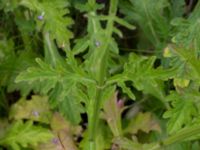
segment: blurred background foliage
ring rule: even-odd
[[[93,0],[34,0],[30,1],[24,0],[0,0],[0,149],[17,150],[54,150],[89,149],[90,132],[88,128],[93,114],[93,100],[99,99],[99,115],[98,128],[96,132],[96,150],[152,150],[156,149],[171,150],[200,150],[199,142],[200,134],[199,124],[200,104],[200,95],[199,91],[200,81],[200,63],[199,59],[200,47],[200,2],[196,0],[109,0],[97,0],[95,4]],[[101,68],[105,69],[105,72],[101,73]],[[101,96],[97,97],[99,90]],[[116,2],[117,8],[113,7]]]

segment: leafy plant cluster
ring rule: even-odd
[[[200,63],[199,59],[200,37],[200,2],[189,0],[112,0],[108,1],[104,0],[31,0],[0,0],[0,149],[25,150],[108,150],[172,150],[176,149],[185,150],[199,150],[200,126],[200,94],[199,90],[200,84]]]

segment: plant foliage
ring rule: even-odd
[[[200,45],[199,27],[200,1],[185,0],[112,0],[108,1],[104,0],[36,0],[32,1],[22,0],[0,0],[0,149],[23,149],[38,150],[49,149],[76,150],[80,149],[87,150],[102,150],[106,149],[119,150],[151,150],[166,149],[195,150],[199,149],[200,130],[199,123],[200,107],[199,103],[200,71],[199,51]]]
[[[30,145],[35,145],[39,143],[40,142],[45,142],[54,136],[48,131],[48,130],[38,126],[33,126],[32,122],[23,123],[22,121],[17,121],[19,122],[14,123],[7,131],[4,136],[4,137],[1,138],[0,143],[3,145],[9,145],[12,149],[17,150],[21,149],[20,148],[20,146],[24,147],[28,147]]]

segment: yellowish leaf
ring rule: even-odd
[[[188,86],[190,82],[190,80],[179,78],[175,78],[173,81],[175,87],[177,88],[180,87],[178,88],[183,88],[188,87]]]
[[[167,58],[169,57],[172,57],[172,54],[169,47],[167,47],[164,49],[163,56]]]
[[[125,131],[123,132],[128,133],[136,134],[139,130],[144,132],[149,133],[151,131],[157,131],[161,132],[160,126],[156,120],[150,112],[142,113],[141,111],[139,114],[132,119],[128,126],[125,130]]]
[[[35,95],[33,96],[32,96],[31,100],[21,99],[16,103],[13,105],[12,106],[10,111],[9,118],[14,118],[15,120],[28,119],[35,121],[46,123],[49,123],[50,117],[51,119],[51,114],[50,107],[48,103],[48,98],[44,96],[41,96]]]

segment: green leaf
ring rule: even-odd
[[[174,85],[178,93],[182,93],[184,90],[185,88],[186,90],[190,89],[190,93],[196,93],[192,90],[191,90],[190,86],[194,86],[196,83],[198,87],[200,82],[200,74],[199,69],[200,65],[198,56],[198,52],[193,49],[185,48],[178,46],[171,46],[169,49],[171,55],[169,59],[170,61],[170,66],[178,66],[175,68],[179,68],[177,70],[177,74],[174,78]],[[196,94],[193,95],[189,94],[190,95],[195,97]],[[192,99],[191,96],[190,99]],[[189,87],[188,89],[186,88]],[[188,96],[188,93],[187,94]]]
[[[39,65],[39,67],[34,67],[28,68],[28,70],[23,72],[17,77],[16,82],[25,81],[27,81],[31,83],[37,83],[38,88],[38,92],[45,94],[50,94],[50,103],[53,108],[58,108],[66,118],[70,120],[72,123],[77,124],[81,121],[80,114],[81,113],[85,111],[80,103],[82,102],[86,103],[85,95],[80,91],[84,89],[77,87],[83,85],[88,85],[89,83],[93,83],[94,81],[90,79],[86,76],[86,74],[82,69],[81,67],[77,66],[76,62],[73,57],[69,56],[69,57],[66,62],[66,64],[58,64],[57,66],[53,67],[44,62],[40,59],[36,59],[36,60]]]
[[[174,149],[179,150],[186,150],[190,149],[191,145],[189,142],[182,142],[178,143],[175,143],[171,145],[165,147],[161,150],[170,150]],[[193,149],[196,150],[198,149]]]
[[[133,82],[133,86],[137,88],[138,90],[142,90],[145,93],[150,94],[154,96],[162,101],[164,101],[165,94],[164,90],[163,81],[168,79],[172,77],[176,74],[176,69],[164,69],[160,67],[154,69],[154,66],[153,66],[156,59],[157,58],[153,56],[148,58],[144,57],[141,57],[134,54],[131,54],[129,58],[129,62],[125,65],[124,70],[124,74],[129,80]]]
[[[26,7],[27,7],[33,11],[36,11],[36,15],[37,15],[35,19],[37,23],[38,28],[40,29],[44,24],[44,32],[50,32],[50,36],[58,42],[58,46],[60,47],[64,47],[62,46],[69,48],[70,46],[69,40],[73,37],[73,36],[72,32],[68,29],[72,24],[73,22],[71,18],[69,17],[63,16],[69,13],[69,11],[66,7],[69,5],[67,1],[63,0],[59,0],[48,2],[50,1],[42,1],[42,2],[37,0],[33,1],[30,1],[22,0],[20,4]],[[39,20],[37,17],[39,16],[43,16],[43,20]]]
[[[112,37],[110,40],[109,46],[109,50],[114,53],[117,54],[119,53],[119,50],[118,45],[114,39]]]
[[[43,86],[47,88],[44,89],[44,88],[39,92],[44,93],[46,93],[55,86],[58,81],[61,85],[62,83],[63,82],[69,80],[70,82],[68,83],[75,82],[82,82],[80,83],[89,82],[94,82],[94,81],[87,78],[85,73],[82,71],[80,70],[83,70],[79,67],[74,66],[73,68],[71,67],[67,64],[59,64],[54,68],[50,65],[46,63],[39,58],[36,59],[36,60],[39,65],[39,67],[31,67],[29,68],[25,71],[20,73],[16,79],[15,81],[18,83],[19,82],[23,81],[27,81],[30,83],[37,81],[44,82],[42,81],[47,81],[49,82],[45,82]]]
[[[74,55],[76,55],[85,51],[85,49],[86,51],[89,46],[90,45],[89,40],[88,38],[83,38],[81,39],[76,40],[76,44],[73,48],[73,50],[72,50]]]
[[[194,115],[195,117],[196,113],[196,109],[194,105],[194,102],[196,98],[195,99],[194,94],[189,94],[189,91],[185,91],[185,93],[183,94],[179,94],[174,92],[169,95],[167,99],[170,101],[172,101],[172,105],[173,107],[165,112],[163,116],[165,118],[169,118],[169,120],[167,124],[167,129],[170,134],[178,132],[183,126],[187,126],[192,120]]]
[[[169,23],[169,19],[166,14],[164,10],[166,8],[170,5],[169,4],[167,0],[158,0],[160,1],[154,0],[140,0],[138,1],[134,0],[130,0],[130,2],[125,1],[121,1],[120,9],[122,13],[126,15],[127,20],[128,20],[137,24],[138,26],[140,39],[141,49],[146,48],[145,45],[148,42],[144,42],[147,40],[151,43],[150,47],[152,45],[160,51],[164,43],[169,37],[170,26]]]
[[[122,32],[118,29],[114,27],[113,32],[119,36],[121,38],[123,38],[123,36]]]
[[[35,66],[36,64],[34,60],[35,57],[37,57],[37,55],[35,52],[29,51],[20,51],[19,53],[15,53],[13,49],[14,49],[13,45],[13,41],[9,40],[5,40],[4,42],[0,43],[0,56],[2,53],[2,62],[0,64],[0,85],[5,86],[7,86],[7,91],[10,92],[17,90],[18,90],[21,92],[22,96],[25,96],[29,94],[29,93],[33,88],[33,87],[24,82],[19,83],[15,83],[15,79],[20,72],[26,69],[31,66]],[[4,44],[8,45],[6,46],[6,48]]]
[[[164,100],[165,100],[164,82],[163,81],[167,80],[173,77],[177,74],[177,70],[174,66],[174,68],[164,69],[161,67],[154,68],[154,64],[156,59],[157,58],[153,56],[148,58],[143,56],[139,56],[135,54],[130,54],[129,59],[129,60],[124,66],[124,72],[111,77],[108,81],[108,82],[112,83],[114,82],[119,83],[127,81],[132,81],[132,86],[137,88],[138,90],[142,91],[147,94],[150,94],[154,96],[159,99],[165,104]],[[129,92],[129,95],[133,98],[134,98],[132,94],[132,97]],[[127,92],[129,91],[124,91]]]
[[[122,19],[121,19],[117,17],[115,17],[115,21],[119,24],[129,29],[134,30],[136,27],[130,24]]]
[[[180,44],[187,48],[192,48],[199,52],[200,42],[200,33],[199,35],[200,28],[199,26],[200,22],[198,21],[200,17],[200,3],[198,2],[195,7],[195,8],[192,13],[191,13],[187,19],[185,18],[175,18],[172,22],[172,26],[173,24],[175,28],[174,32],[175,31],[174,35],[172,39],[173,42],[177,44]]]
[[[184,141],[191,140],[198,135],[199,135],[200,131],[199,123],[198,125],[194,125],[186,127],[185,127],[177,132],[177,133],[170,136],[164,140],[163,139],[163,144],[165,145],[169,145],[175,143],[181,142]]]
[[[107,126],[104,121],[100,120],[99,122],[99,126],[97,131],[96,144],[96,150],[101,150],[110,149],[111,147],[110,148],[112,141],[112,134],[108,127]],[[88,130],[87,130],[82,134],[83,136],[83,140],[81,140],[79,147],[79,148],[83,150],[87,150],[90,149],[89,140]]]
[[[81,122],[81,118],[80,114],[85,112],[84,108],[83,107],[80,102],[81,102],[80,99],[76,99],[76,97],[74,95],[70,94],[66,96],[65,96],[59,104],[58,107],[60,111],[71,123],[76,125],[80,123]]]
[[[171,4],[171,11],[173,16],[178,17],[182,17],[185,11],[185,9],[186,5],[185,0],[170,0]]]
[[[133,100],[137,99],[136,98],[135,96],[129,87],[126,86],[125,83],[121,82],[122,83],[118,82],[118,86],[122,88],[123,93],[125,93]]]
[[[198,53],[193,49],[184,48],[178,47],[174,47],[170,49],[173,55],[172,61],[171,65],[179,65],[179,72],[178,77],[179,77],[196,81],[199,83],[200,81],[200,72],[199,68],[200,66],[200,62],[198,58]]]
[[[1,4],[0,9],[4,9],[5,12],[12,12],[13,11],[18,7],[20,0],[1,0]]]
[[[29,83],[32,83],[34,81],[46,81],[48,80],[50,82],[43,82],[43,87],[45,87],[46,88],[42,88],[40,92],[45,94],[53,88],[59,80],[59,76],[58,72],[57,72],[49,65],[48,65],[41,60],[42,59],[37,58],[36,60],[37,62],[40,66],[40,68],[35,67],[31,67],[26,70],[28,71],[21,72],[16,79],[16,83],[23,81],[29,81]],[[35,86],[41,86],[39,85],[41,84],[37,85]]]
[[[0,145],[10,146],[15,150],[19,150],[21,146],[22,147],[27,147],[30,145],[36,145],[41,142],[45,142],[53,137],[52,133],[49,130],[42,127],[33,125],[34,124],[30,121],[24,123],[21,121],[16,121],[12,126],[7,129],[7,131],[2,139],[0,139]]]

